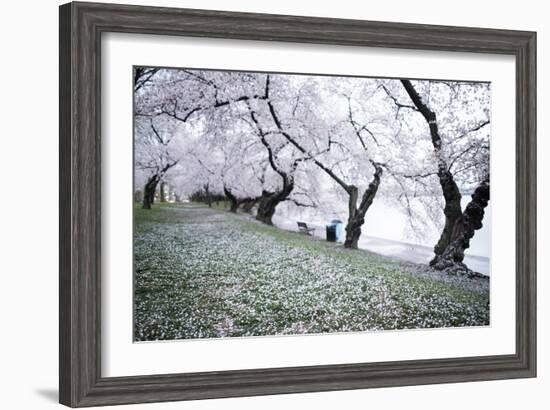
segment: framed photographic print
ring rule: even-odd
[[[532,32],[88,3],[70,3],[60,7],[60,402],[71,407],[534,377],[536,373],[536,72],[536,34]]]

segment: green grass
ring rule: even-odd
[[[339,245],[258,223],[243,215],[234,215],[221,208],[210,208],[194,204],[161,204],[150,210],[135,209],[135,339],[140,341],[214,337],[271,335],[487,325],[489,321],[489,301],[488,280],[452,278],[433,272],[427,267],[421,269],[362,250],[348,250]]]

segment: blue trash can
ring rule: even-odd
[[[336,237],[335,240],[340,242],[341,236],[340,237],[341,227],[343,223],[341,220],[335,219],[331,221],[331,224],[335,226],[335,233]]]
[[[335,242],[337,240],[337,236],[336,225],[331,223],[331,224],[326,225],[326,240],[331,242]]]

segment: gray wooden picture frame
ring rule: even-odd
[[[59,279],[60,313],[60,403],[73,407],[289,393],[534,377],[536,373],[536,34],[532,32],[272,15],[90,3],[70,3],[60,6],[60,274]],[[502,54],[516,56],[516,221],[498,221],[516,224],[516,354],[475,357],[226,371],[106,378],[101,376],[101,304],[101,132],[100,99],[101,34],[108,32],[187,36],[428,50]]]

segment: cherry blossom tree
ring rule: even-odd
[[[275,211],[283,203],[299,207],[328,207],[326,203],[336,201],[347,205],[345,248],[357,248],[362,231],[368,230],[365,221],[369,208],[378,197],[397,203],[405,209],[412,230],[419,231],[429,223],[442,227],[440,238],[434,249],[435,256],[431,263],[437,269],[463,268],[464,252],[475,232],[481,227],[485,208],[489,200],[489,110],[490,86],[484,83],[403,80],[274,74],[180,69],[144,68],[135,71],[136,181],[144,186],[144,209],[151,206],[158,186],[165,182],[182,198],[201,189],[208,199],[213,195],[226,197],[231,212],[256,210],[256,220],[272,225]],[[467,192],[473,193],[471,202],[462,210],[461,197]]]
[[[143,193],[143,209],[151,209],[158,186],[169,171],[178,164],[179,160],[174,142],[176,135],[174,125],[169,126],[166,121],[151,119],[139,119],[135,125],[135,170],[138,181],[145,179]]]
[[[379,155],[380,141],[393,132],[392,125],[378,115],[381,106],[387,105],[376,81],[367,79],[323,78],[300,78],[278,77],[279,92],[265,99],[275,128],[274,132],[283,136],[297,151],[303,155],[303,159],[312,162],[346,193],[348,205],[348,216],[344,246],[353,249],[357,248],[366,213],[372,204],[379,188],[385,164],[376,160]],[[367,115],[367,110],[359,110],[354,105],[361,107],[370,104],[378,106]],[[370,175],[370,182],[360,189],[366,175]],[[359,112],[362,118],[360,123],[357,117]],[[289,95],[289,90],[294,90],[294,95]],[[372,173],[367,169],[372,166]]]
[[[463,263],[464,253],[476,231],[481,228],[485,209],[488,205],[490,189],[489,158],[489,85],[484,83],[467,83],[432,81],[414,82],[405,79],[400,81],[403,91],[385,89],[388,95],[393,99],[397,114],[413,133],[416,140],[429,140],[432,149],[424,151],[429,154],[426,158],[422,154],[414,156],[417,172],[402,173],[402,177],[408,178],[415,183],[428,178],[432,181],[437,178],[443,200],[444,225],[438,242],[434,248],[435,255],[430,263],[435,269],[453,272],[469,270]],[[462,209],[462,191],[473,190],[471,201]],[[417,122],[424,122],[423,126]]]

